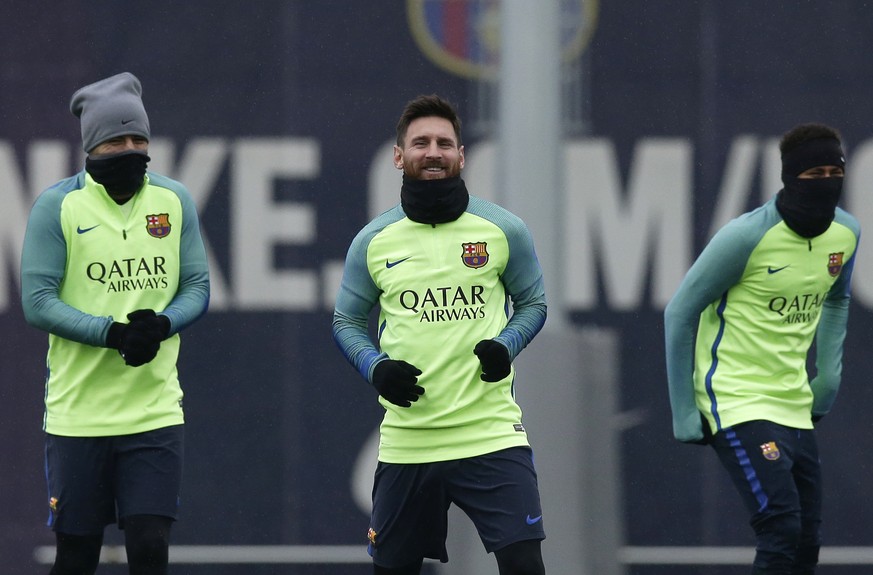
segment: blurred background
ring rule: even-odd
[[[542,546],[549,573],[573,575],[730,575],[748,573],[754,542],[739,500],[710,450],[673,441],[663,356],[662,310],[696,255],[717,228],[780,190],[778,137],[798,122],[828,122],[843,133],[848,160],[843,206],[873,228],[869,183],[873,177],[873,6],[870,2],[573,0],[320,0],[141,2],[12,0],[0,7],[0,364],[0,574],[46,573],[53,556],[44,480],[41,421],[46,335],[24,324],[19,301],[19,257],[29,208],[38,191],[83,167],[78,121],[68,112],[69,97],[78,87],[125,70],[141,79],[152,129],[150,168],[185,182],[197,201],[210,258],[213,288],[210,313],[184,333],[180,372],[185,393],[187,452],[181,521],[173,528],[172,574],[357,575],[372,572],[365,549],[375,434],[382,414],[374,392],[344,360],[331,339],[332,305],[349,241],[369,219],[399,200],[400,175],[390,162],[395,123],[404,104],[420,93],[438,93],[456,103],[463,119],[470,192],[503,203],[530,224],[548,283],[550,323],[518,360],[516,388],[538,464],[548,538]],[[842,390],[832,413],[819,426],[825,485],[823,573],[861,575],[873,566],[873,502],[869,492],[873,437],[870,430],[873,321],[873,263],[864,244],[858,253]],[[426,564],[429,574],[497,573],[465,518],[453,516],[448,565]],[[118,530],[110,526],[101,573],[126,573]]]

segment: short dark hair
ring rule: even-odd
[[[829,126],[818,123],[809,123],[796,126],[783,135],[779,147],[780,153],[784,155],[788,151],[807,141],[822,138],[832,138],[842,143],[840,134],[837,130]]]
[[[438,117],[446,119],[452,124],[457,140],[457,145],[461,147],[461,121],[453,105],[448,101],[435,94],[429,95],[420,95],[407,103],[396,126],[397,145],[403,147],[407,129],[413,120],[424,117]]]

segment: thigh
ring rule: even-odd
[[[822,478],[818,447],[814,430],[798,430],[798,439],[796,451],[794,455],[794,475],[800,499],[802,519],[806,525],[814,524],[813,529],[817,530],[817,524],[821,523],[822,501],[823,497]]]
[[[388,464],[380,462],[377,467],[373,490],[373,507],[368,535],[369,541],[368,551],[378,566],[390,568],[399,568],[411,564],[424,557],[448,561],[445,543],[447,532],[447,512],[449,504],[440,477],[446,463],[404,464]]]
[[[800,497],[794,475],[795,460],[798,439],[797,430],[766,421],[751,421],[724,429],[713,437],[712,445],[751,514],[753,524],[766,517],[778,514],[800,514]]]
[[[487,551],[492,552],[519,541],[545,539],[545,534],[536,473],[531,449],[526,447],[515,447],[459,461],[447,479],[451,501],[464,511],[473,522]]]
[[[92,575],[96,572],[99,562],[103,540],[103,532],[87,535],[73,535],[61,532],[56,532],[56,550],[54,563],[50,574],[61,574]]]
[[[124,518],[133,515],[155,515],[177,519],[181,488],[184,436],[184,426],[178,425],[115,438],[116,463],[115,468],[119,524],[123,527]]]
[[[49,525],[57,532],[75,535],[94,535],[102,532],[105,526],[115,521],[115,489],[112,470],[111,438],[70,437],[47,434],[45,442],[45,463],[50,509]]]
[[[513,543],[494,552],[498,565],[499,575],[514,575],[518,574],[531,575],[545,575],[545,569],[542,557],[540,540],[526,540]]]

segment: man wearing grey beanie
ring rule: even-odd
[[[116,522],[123,529],[130,574],[165,575],[168,569],[169,532],[177,516],[181,481],[184,417],[177,368],[181,332],[206,312],[209,296],[209,275],[198,215],[189,191],[180,183],[147,170],[150,130],[139,79],[126,71],[83,87],[72,95],[70,110],[81,121],[82,145],[87,154],[84,170],[42,191],[32,207],[26,230],[21,263],[22,305],[27,322],[49,334],[44,422],[50,525],[56,536],[56,559],[50,575],[88,575],[96,573],[106,525]]]
[[[142,185],[149,159],[146,153],[150,136],[149,122],[141,97],[142,90],[139,80],[132,74],[125,72],[84,87],[75,92],[70,103],[71,112],[80,119],[83,147],[88,154],[86,161],[86,170],[93,179],[104,186],[111,197],[118,203],[125,203]]]

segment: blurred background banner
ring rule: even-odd
[[[210,313],[184,334],[180,370],[185,395],[187,446],[182,516],[173,533],[172,573],[358,575],[371,572],[365,550],[374,439],[382,413],[374,392],[344,360],[330,337],[333,302],[348,244],[365,222],[399,200],[400,176],[390,162],[395,123],[404,104],[420,93],[439,93],[457,104],[463,120],[470,193],[504,203],[530,223],[548,282],[551,318],[542,335],[519,359],[518,394],[538,461],[547,531],[543,554],[551,574],[728,575],[747,573],[753,539],[740,503],[710,450],[673,441],[663,358],[662,310],[709,236],[727,221],[779,191],[778,136],[800,122],[830,123],[844,135],[848,175],[842,204],[873,230],[873,97],[873,6],[859,0],[831,3],[688,0],[550,0],[553,20],[510,23],[500,9],[527,3],[478,0],[91,2],[34,0],[0,5],[0,332],[0,575],[48,572],[54,538],[48,528],[41,425],[46,335],[26,325],[19,306],[19,257],[30,205],[40,190],[83,167],[78,121],[68,112],[69,97],[78,87],[124,70],[139,76],[152,128],[150,168],[185,182],[198,203],[214,281]],[[872,408],[873,257],[862,242],[855,268],[854,293],[840,398],[819,426],[826,490],[824,559],[846,575],[868,574],[873,563],[873,507],[868,476],[873,460]],[[462,517],[449,542],[450,564],[426,566],[428,573],[497,573]],[[517,62],[536,49],[551,77],[520,67],[508,78],[500,47]],[[104,573],[125,573],[118,531],[108,528]],[[524,127],[530,116],[553,127],[533,133]]]

